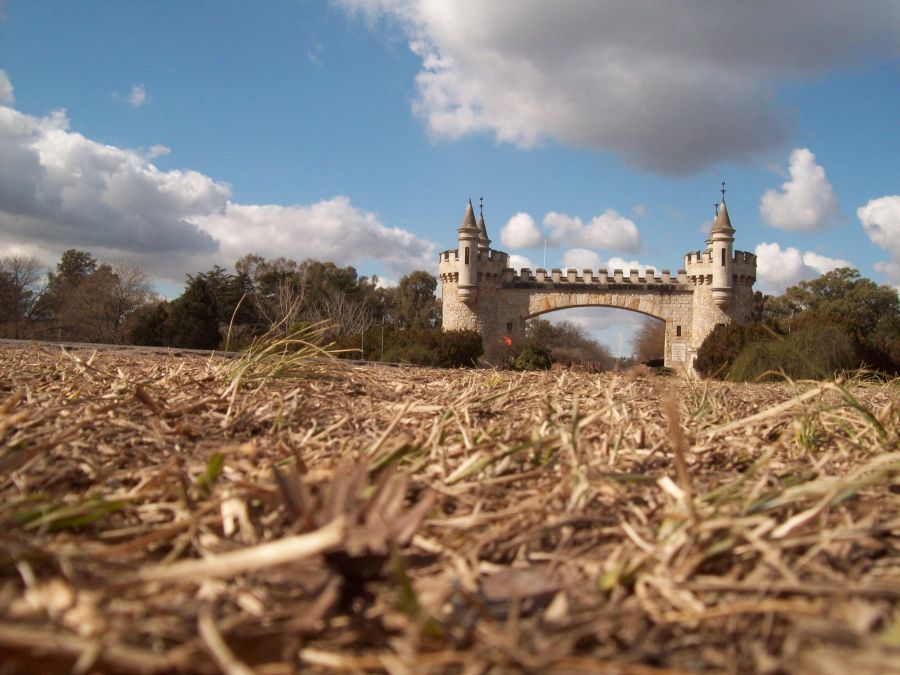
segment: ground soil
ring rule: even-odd
[[[393,368],[305,357],[276,372],[232,357],[0,346],[0,673],[71,672],[383,672],[398,673],[613,672],[900,673],[900,385],[866,381],[740,385],[655,376],[647,371],[598,374],[564,369],[538,373]]]

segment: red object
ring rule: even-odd
[[[504,336],[502,339],[504,343],[508,346],[512,346],[512,339],[508,336]]]

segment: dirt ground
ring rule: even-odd
[[[0,673],[184,672],[609,673],[741,672],[900,673],[900,383],[864,381],[737,385],[629,373],[459,371],[355,365],[328,359],[300,359],[275,377],[258,363],[195,355],[0,346]]]

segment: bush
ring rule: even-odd
[[[734,381],[770,381],[780,379],[782,373],[792,379],[830,379],[839,371],[854,369],[859,363],[853,340],[842,328],[832,326],[808,327],[797,331],[787,336],[754,341],[744,348],[735,360],[728,375],[728,379]]]
[[[727,374],[740,353],[752,342],[772,339],[776,333],[770,326],[759,322],[745,324],[733,323],[716,326],[704,341],[698,350],[694,364],[694,368],[704,377],[711,378],[724,378]]]
[[[551,359],[547,351],[541,347],[533,345],[527,345],[522,350],[517,357],[515,361],[515,368],[518,370],[525,370],[529,371],[536,370],[548,370],[551,366]]]
[[[393,330],[385,334],[386,345],[383,360],[387,362],[408,363],[418,365],[444,367],[473,367],[483,352],[482,336],[474,331],[442,331],[438,329],[412,329],[405,330]]]
[[[484,353],[482,337],[478,332],[469,330],[441,332],[436,351],[439,365],[446,367],[471,367],[477,365],[477,360]]]

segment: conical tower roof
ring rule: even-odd
[[[477,223],[478,235],[478,242],[479,248],[488,249],[491,242],[487,234],[485,222],[483,215],[481,212]]]
[[[723,200],[718,209],[717,215],[710,232],[712,233],[719,232],[724,232],[732,235],[735,231],[731,224],[724,198]]]
[[[468,202],[465,215],[458,231],[461,234],[472,234],[479,235],[479,230],[478,226],[476,223],[471,198]]]

